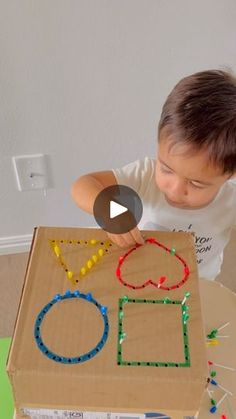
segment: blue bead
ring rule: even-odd
[[[60,294],[56,294],[53,299],[53,300],[58,301],[62,299],[61,295]]]
[[[71,291],[69,290],[68,289],[65,293],[66,298],[67,297],[70,297],[71,295]]]
[[[107,311],[107,307],[105,306],[101,306],[101,313],[104,315],[106,315]]]
[[[89,302],[90,301],[92,300],[92,294],[91,293],[87,293],[86,298]]]
[[[81,291],[77,290],[75,291],[74,292],[74,296],[79,297],[80,296],[80,292]]]
[[[91,358],[97,354],[97,353],[96,349],[94,349],[90,352],[90,356]]]
[[[209,382],[212,384],[216,386],[217,386],[218,383],[214,380],[213,379]]]
[[[210,413],[215,413],[217,411],[217,407],[215,406],[214,406],[210,409]]]
[[[48,358],[52,359],[54,355],[54,354],[50,352],[49,351],[47,355],[48,357]]]

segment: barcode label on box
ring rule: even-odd
[[[21,411],[31,419],[146,419],[150,418],[155,419],[171,419],[171,417],[162,413],[151,413],[141,414],[119,413],[95,412],[78,411],[70,410],[45,409],[44,409],[22,408]]]

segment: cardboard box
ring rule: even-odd
[[[14,395],[17,417],[51,418],[78,417],[89,418],[144,418],[147,412],[157,412],[173,419],[192,418],[197,413],[204,390],[208,373],[205,342],[203,330],[197,269],[193,236],[188,233],[145,231],[146,244],[137,248],[121,259],[128,251],[108,242],[106,233],[100,229],[39,227],[35,231],[7,367]],[[183,320],[183,308],[189,306],[189,319]],[[182,301],[186,292],[191,294],[184,305]],[[163,275],[166,279],[161,286],[159,280]],[[77,296],[69,294],[77,290]]]

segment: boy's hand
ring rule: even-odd
[[[145,242],[143,237],[141,233],[137,227],[134,228],[134,229],[126,233],[122,234],[117,234],[107,233],[108,236],[111,241],[116,244],[120,247],[124,248],[133,246],[136,244],[144,244]]]

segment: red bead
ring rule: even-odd
[[[163,275],[161,278],[160,276],[159,283],[160,284],[162,284],[166,279],[165,275],[164,277]]]

